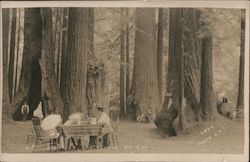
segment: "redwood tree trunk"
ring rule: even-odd
[[[94,8],[88,8],[88,59],[91,58],[95,57],[94,50]]]
[[[183,14],[183,9],[170,9],[170,14],[169,37],[169,58],[168,79],[167,83],[168,87],[168,92],[172,94],[172,97],[173,103],[169,108],[168,105],[168,96],[165,97],[165,100],[161,112],[158,113],[155,122],[156,126],[165,134],[169,136],[175,136],[176,132],[173,126],[174,121],[178,115],[178,113],[181,109],[182,102],[183,96],[182,73],[182,61],[183,57],[182,53],[183,25],[183,20],[182,22]]]
[[[9,31],[10,13],[10,9],[5,8],[7,9],[2,9],[2,16],[3,14],[2,20],[3,38],[3,72],[3,104],[3,108],[2,110],[4,114],[8,113],[7,108],[6,108],[9,103],[9,99],[8,82],[8,60],[9,54],[8,56],[9,40]]]
[[[245,56],[245,12],[243,11],[241,11],[242,16],[241,21],[241,34],[240,51],[240,59],[239,76],[239,88],[238,92],[237,109],[239,110],[244,108],[244,71],[245,59],[244,54]]]
[[[154,120],[156,114],[160,109],[159,91],[158,89],[157,62],[156,39],[155,11],[155,9],[147,9],[137,8],[135,13],[136,15],[136,22],[135,43],[134,69],[131,91],[131,95],[138,105],[128,112],[134,113],[134,118],[136,118],[140,115],[144,116],[150,120]],[[138,107],[139,105],[143,106],[143,110],[139,110]]]
[[[34,111],[37,107],[41,98],[41,76],[39,64],[39,60],[41,53],[41,42],[42,38],[41,27],[42,26],[41,22],[40,9],[37,8],[33,9],[25,9],[24,35],[24,52],[22,62],[22,66],[20,80],[17,93],[13,101],[10,105],[10,112],[14,120],[22,120],[22,115],[20,109],[25,100],[27,101],[28,105],[30,105],[30,111],[28,115],[28,119],[31,119]]]
[[[68,28],[68,8],[64,8],[63,13],[63,23],[62,40],[61,63],[61,68],[60,85],[60,91],[64,106],[64,110],[64,114],[63,118],[66,119],[68,114],[69,114],[68,110],[68,106],[65,106],[67,104],[66,100],[67,101],[66,95],[64,95],[66,92],[66,88],[65,88],[67,83],[66,83],[68,75],[68,66],[67,62],[68,62],[67,48],[67,44]]]
[[[9,66],[8,81],[9,85],[8,83],[9,89],[9,99],[11,103],[12,101],[14,96],[13,96],[14,80],[13,82],[14,75],[15,59],[15,45],[16,41],[15,43],[16,37],[16,17],[17,13],[16,8],[13,9],[12,20],[11,32],[10,45],[10,53]]]
[[[126,27],[126,96],[127,98],[129,94],[130,82],[130,50],[129,52],[130,48],[130,44],[129,46],[130,41],[129,36],[130,32],[129,34],[129,22],[127,22]],[[130,9],[126,8],[126,14],[128,20],[129,17],[129,10]]]
[[[55,72],[55,64],[53,60],[54,49],[53,42],[52,20],[52,18],[51,9],[47,8],[43,8],[45,9],[41,9],[42,21],[42,56],[40,61],[40,65],[42,74],[42,78],[44,82],[44,87],[45,93],[49,100],[51,104],[48,108],[48,112],[49,114],[54,113],[59,114],[63,116],[63,103],[60,95],[59,86],[57,80],[57,78]]]
[[[121,23],[120,40],[120,117],[123,118],[125,117],[125,113],[126,109],[125,105],[126,101],[125,82],[125,69],[126,65],[125,58],[125,33],[123,25],[124,24],[123,22],[124,14],[124,10],[125,9],[121,8]]]
[[[215,100],[213,100],[213,86],[212,79],[213,81],[212,62],[212,38],[211,36],[207,36],[203,38],[202,43],[202,55],[201,74],[201,81],[200,102],[201,112],[201,116],[204,120],[211,119],[212,119],[213,115],[213,109],[216,108],[214,104],[213,104]]]
[[[64,87],[66,92],[62,94],[65,104],[65,110],[70,114],[74,112],[83,112],[87,117],[86,91],[86,87],[87,65],[87,42],[88,36],[87,32],[88,28],[88,8],[70,8],[69,11],[68,33],[67,60],[66,65],[67,69],[65,69],[67,74],[67,78],[65,78],[66,82]],[[68,117],[67,113],[64,117]]]
[[[104,105],[105,103],[104,87],[105,79],[104,65],[102,61],[97,59],[95,55],[94,48],[94,8],[88,8],[88,23],[87,21],[88,28],[88,32],[87,30],[88,36],[88,42],[87,49],[88,53],[87,60],[88,64],[87,75],[87,85],[86,89],[88,105],[88,116],[92,117],[96,117],[97,113],[96,106],[96,104],[99,104]]]
[[[164,25],[163,20],[164,20],[163,17],[163,8],[161,8],[159,9],[158,18],[158,26],[157,43],[157,67],[158,77],[158,81],[159,91],[160,101],[162,101],[162,77],[163,71],[162,67],[163,57],[163,29]]]
[[[157,119],[156,117],[155,123],[159,129],[168,135],[171,136],[176,134],[175,130],[173,127],[173,123],[176,117],[179,116],[179,127],[180,131],[184,132],[188,129],[187,125],[192,125],[185,123],[194,121],[198,115],[198,102],[200,94],[200,68],[201,50],[201,46],[200,39],[196,37],[199,25],[199,11],[195,9],[170,9],[170,19],[169,42],[169,50],[168,67],[167,88],[167,92],[172,94],[172,98],[173,102],[172,106],[168,107],[169,103],[169,97],[167,94],[165,97],[163,107],[161,112],[157,114]]]
[[[16,54],[15,65],[16,63],[15,68],[15,75],[13,89],[14,96],[15,96],[17,91],[18,85],[18,79],[19,81],[18,74],[18,67],[19,55],[21,55],[19,49],[20,51],[20,44],[21,40],[20,42],[21,32],[21,9],[16,10],[18,11],[17,18],[18,22],[17,20],[16,31]]]

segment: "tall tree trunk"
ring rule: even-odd
[[[213,104],[215,100],[213,98],[213,86],[212,79],[213,81],[212,62],[212,38],[211,36],[207,36],[202,39],[202,55],[201,74],[201,81],[200,102],[201,112],[201,116],[204,120],[211,119],[212,119],[213,115],[213,109],[214,104]]]
[[[13,92],[15,97],[17,91],[18,85],[18,79],[19,79],[18,75],[18,71],[19,57],[21,55],[20,52],[20,45],[21,29],[21,11],[22,10],[18,9],[17,19],[18,19],[16,27],[16,38],[17,36],[16,41],[16,57],[15,61],[16,59],[15,64],[16,64],[15,67],[15,73],[14,86],[13,90],[14,88]]]
[[[50,113],[48,114],[55,113],[59,114],[63,116],[63,103],[60,94],[59,87],[54,69],[55,69],[53,58],[54,49],[53,42],[52,20],[52,18],[51,9],[47,8],[43,8],[45,9],[41,9],[42,23],[42,56],[40,61],[41,73],[42,71],[42,76],[45,86],[45,93],[48,98],[49,102],[50,103],[48,113]]]
[[[158,18],[158,23],[157,44],[157,66],[158,78],[159,94],[161,103],[162,101],[162,77],[163,71],[162,67],[163,57],[163,29],[164,25],[163,20],[164,20],[163,15],[163,8],[161,8],[159,9]]]
[[[4,114],[7,114],[8,112],[6,108],[9,103],[9,99],[8,82],[8,61],[9,53],[8,55],[9,43],[9,31],[10,13],[10,9],[9,9],[5,8],[7,9],[2,9],[2,16],[3,14],[2,20],[3,38],[3,73],[3,108],[2,110]]]
[[[15,43],[16,37],[16,16],[17,12],[15,11],[18,9],[14,8],[13,11],[12,21],[11,34],[10,47],[10,51],[9,68],[8,78],[9,92],[9,99],[11,103],[13,99],[13,94],[14,80],[13,82],[14,74],[15,58],[15,45],[16,41]]]
[[[87,65],[87,42],[88,36],[87,32],[88,26],[87,19],[88,21],[88,9],[84,8],[69,8],[68,35],[67,57],[68,57],[66,64],[67,69],[66,70],[67,75],[65,87],[65,93],[63,94],[66,104],[64,105],[66,110],[70,114],[74,112],[83,112],[87,117],[86,100],[86,87]]]
[[[155,9],[147,9],[137,8],[135,13],[136,15],[136,21],[135,44],[134,68],[131,92],[130,94],[137,104],[138,106],[130,107],[129,113],[131,112],[133,119],[143,117],[143,119],[139,119],[140,121],[145,120],[147,121],[154,120],[157,112],[159,111],[160,107],[159,92],[158,88],[157,63],[156,37],[155,13]],[[140,109],[138,109],[139,105]]]
[[[67,69],[69,68],[67,62],[68,62],[67,47],[68,28],[68,8],[64,8],[63,11],[63,25],[62,36],[62,40],[61,63],[61,68],[60,85],[60,91],[64,106],[64,114],[63,119],[66,120],[69,113],[67,108],[69,107],[65,105],[68,103],[66,101],[67,99],[65,95],[64,95],[66,92],[66,87],[67,83],[66,83],[68,75],[68,71]]]
[[[88,53],[89,51],[88,55],[88,59],[94,58],[95,57],[94,50],[94,8],[88,8],[88,50],[89,48]]]
[[[127,98],[129,94],[130,84],[130,50],[129,52],[130,47],[129,42],[130,44],[129,33],[129,22],[130,21],[127,21],[126,28],[126,96]],[[126,8],[126,14],[127,20],[130,18],[129,17],[129,8]]]
[[[125,82],[125,69],[126,65],[125,58],[125,38],[124,23],[124,10],[125,9],[121,8],[121,22],[120,45],[120,116],[121,118],[125,118],[126,107],[125,106],[126,101]]]
[[[87,88],[86,86],[87,91],[88,111],[88,116],[92,117],[96,117],[97,113],[96,108],[96,104],[98,104],[105,105],[105,101],[104,88],[105,78],[104,65],[102,61],[97,59],[95,55],[94,48],[94,16],[95,16],[94,12],[94,8],[88,8],[88,32],[87,30],[88,36],[88,43],[87,48],[88,54],[87,59],[88,63],[87,72]]]
[[[177,116],[179,111],[181,110],[182,101],[183,97],[182,80],[182,61],[183,57],[182,52],[183,27],[183,23],[182,19],[183,13],[183,9],[170,9],[170,15],[169,38],[169,58],[168,60],[169,62],[167,87],[168,85],[168,92],[171,93],[173,102],[169,108],[168,105],[168,101],[164,102],[162,110],[157,115],[155,122],[156,125],[161,131],[169,136],[175,136],[176,134],[175,130],[173,126],[173,123]],[[169,96],[165,96],[165,100],[169,100]]]
[[[242,16],[241,21],[241,34],[240,51],[240,59],[239,76],[239,88],[238,92],[237,109],[239,110],[244,108],[244,71],[245,59],[244,54],[245,56],[245,13],[243,9],[241,12]]]
[[[30,104],[30,111],[28,115],[28,120],[32,117],[34,111],[37,107],[41,98],[41,74],[39,64],[39,60],[41,53],[41,42],[42,38],[41,27],[42,26],[41,22],[40,9],[36,8],[34,9],[25,9],[24,36],[24,52],[22,62],[22,66],[20,80],[17,93],[13,101],[9,106],[11,115],[14,120],[22,120],[22,115],[20,110],[22,105],[26,100],[29,106]]]
[[[178,115],[179,123],[179,127],[178,127],[181,132],[186,132],[188,129],[188,125],[192,126],[192,124],[186,124],[187,122],[191,122],[197,119],[199,107],[198,103],[200,96],[200,70],[201,48],[201,42],[199,38],[197,38],[197,33],[199,26],[199,11],[195,9],[170,9],[170,18],[169,41],[169,52],[168,65],[167,88],[167,94],[165,97],[162,110],[161,112],[157,114],[157,119],[154,121],[158,128],[169,136],[176,135],[175,129],[173,127],[173,122]],[[171,105],[169,100],[171,97],[174,103]],[[172,97],[169,96],[169,93],[172,94]]]
[[[63,23],[62,25],[63,19],[63,10],[61,9],[59,9],[58,20],[57,28],[58,30],[58,45],[57,49],[58,53],[57,58],[57,81],[60,86],[61,67],[61,63],[62,47],[62,29]]]
[[[183,42],[183,51],[185,54],[183,60],[184,58],[184,67],[183,71],[185,75],[184,76],[185,89],[184,90],[184,96],[187,102],[188,107],[187,108],[191,107],[193,112],[194,112],[194,116],[187,116],[187,118],[198,120],[199,103],[200,97],[200,76],[202,51],[201,50],[202,43],[201,39],[197,37],[197,33],[199,30],[199,24],[200,12],[199,10],[190,8],[191,9],[184,9],[184,24],[185,28],[183,30],[184,37],[185,39]]]

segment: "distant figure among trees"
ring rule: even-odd
[[[21,111],[23,115],[23,121],[27,120],[27,118],[29,111],[29,106],[25,100],[24,105],[22,105]]]

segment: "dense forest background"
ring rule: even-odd
[[[88,116],[95,116],[95,107],[96,103],[105,105],[107,111],[114,109],[119,110],[120,118],[136,120],[142,116],[150,120],[156,121],[156,126],[161,127],[162,121],[167,120],[172,124],[178,113],[180,128],[184,129],[184,125],[192,120],[200,120],[198,116],[206,120],[206,114],[217,115],[216,102],[220,101],[222,96],[227,97],[234,109],[242,107],[243,99],[243,92],[244,56],[244,11],[237,9],[193,9],[115,8],[37,8],[31,9],[16,8],[12,9],[3,9],[3,118],[11,117],[15,120],[22,120],[22,115],[20,110],[23,103],[27,101],[30,107],[30,117],[41,101],[42,105],[44,116],[53,113],[59,113],[66,119],[69,114],[79,111],[83,112]],[[172,109],[167,108],[170,92],[173,96],[173,101],[176,107]],[[140,112],[140,106],[143,106],[144,110]],[[164,128],[171,127],[167,124]]]

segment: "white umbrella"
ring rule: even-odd
[[[62,123],[62,119],[60,115],[58,114],[52,114],[48,116],[43,120],[42,119],[41,125],[42,129],[46,131],[49,130],[55,129],[56,127]]]

